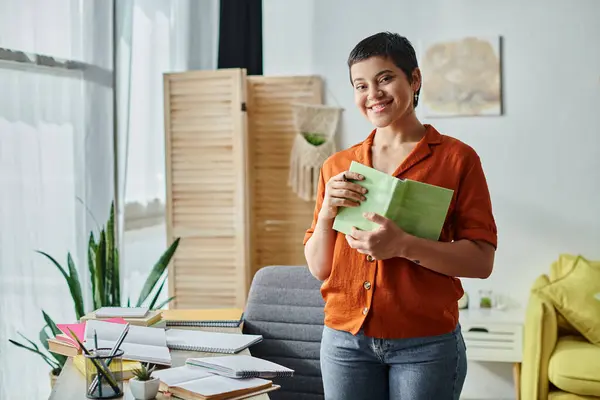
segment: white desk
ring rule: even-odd
[[[467,350],[467,359],[474,361],[497,362],[513,363],[513,377],[517,399],[519,399],[520,385],[520,368],[522,360],[523,336],[524,310],[472,309],[460,310],[460,323]]]
[[[72,359],[69,358],[56,382],[50,395],[49,400],[87,400],[86,393],[86,384],[85,377],[72,363]],[[173,367],[184,365],[187,358],[192,357],[222,356],[223,354],[173,350],[171,353]],[[129,389],[127,381],[124,381],[123,386],[124,396],[120,399],[131,400],[135,400]],[[225,332],[240,332],[240,328],[203,328],[203,330],[207,330]],[[268,394],[261,394],[247,399],[249,400],[269,400]],[[172,400],[175,398],[166,396],[159,393],[155,400]],[[251,354],[247,349],[238,354]]]

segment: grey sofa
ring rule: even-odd
[[[269,394],[271,400],[324,400],[319,358],[320,344],[324,318],[323,309],[324,303],[320,293],[321,282],[312,276],[306,266],[266,266],[256,273],[252,282],[245,311],[243,333],[263,335],[263,342],[252,346],[251,351],[254,356],[269,360],[295,370],[294,376],[290,378],[275,378],[274,383],[280,384],[282,388]]]

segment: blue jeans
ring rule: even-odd
[[[453,332],[437,336],[403,339],[378,339],[365,336],[362,330],[355,336],[350,333],[325,327],[322,336],[320,360],[326,400],[458,400],[465,380],[467,367],[464,342],[459,325]]]

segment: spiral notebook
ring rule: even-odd
[[[162,320],[166,321],[166,327],[177,326],[215,327],[239,327],[243,320],[243,310],[236,308],[230,308],[226,309],[171,309],[162,311]]]
[[[254,335],[234,333],[211,332],[195,330],[175,329],[168,329],[166,332],[167,345],[170,349],[233,354],[237,353],[263,340],[262,335]]]
[[[185,363],[192,366],[199,367],[208,372],[219,375],[231,378],[264,378],[269,379],[279,377],[292,377],[295,371],[288,368],[270,361],[248,355],[235,355],[233,356],[203,357],[204,358],[188,358]]]

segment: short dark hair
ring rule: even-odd
[[[379,56],[391,59],[394,64],[404,72],[409,82],[412,82],[412,73],[418,66],[416,53],[412,44],[407,38],[396,33],[386,32],[380,32],[365,38],[358,43],[351,51],[347,61],[348,67],[349,68],[356,63],[370,58]],[[414,108],[418,103],[418,98],[421,88],[416,91],[417,97],[414,102]]]

